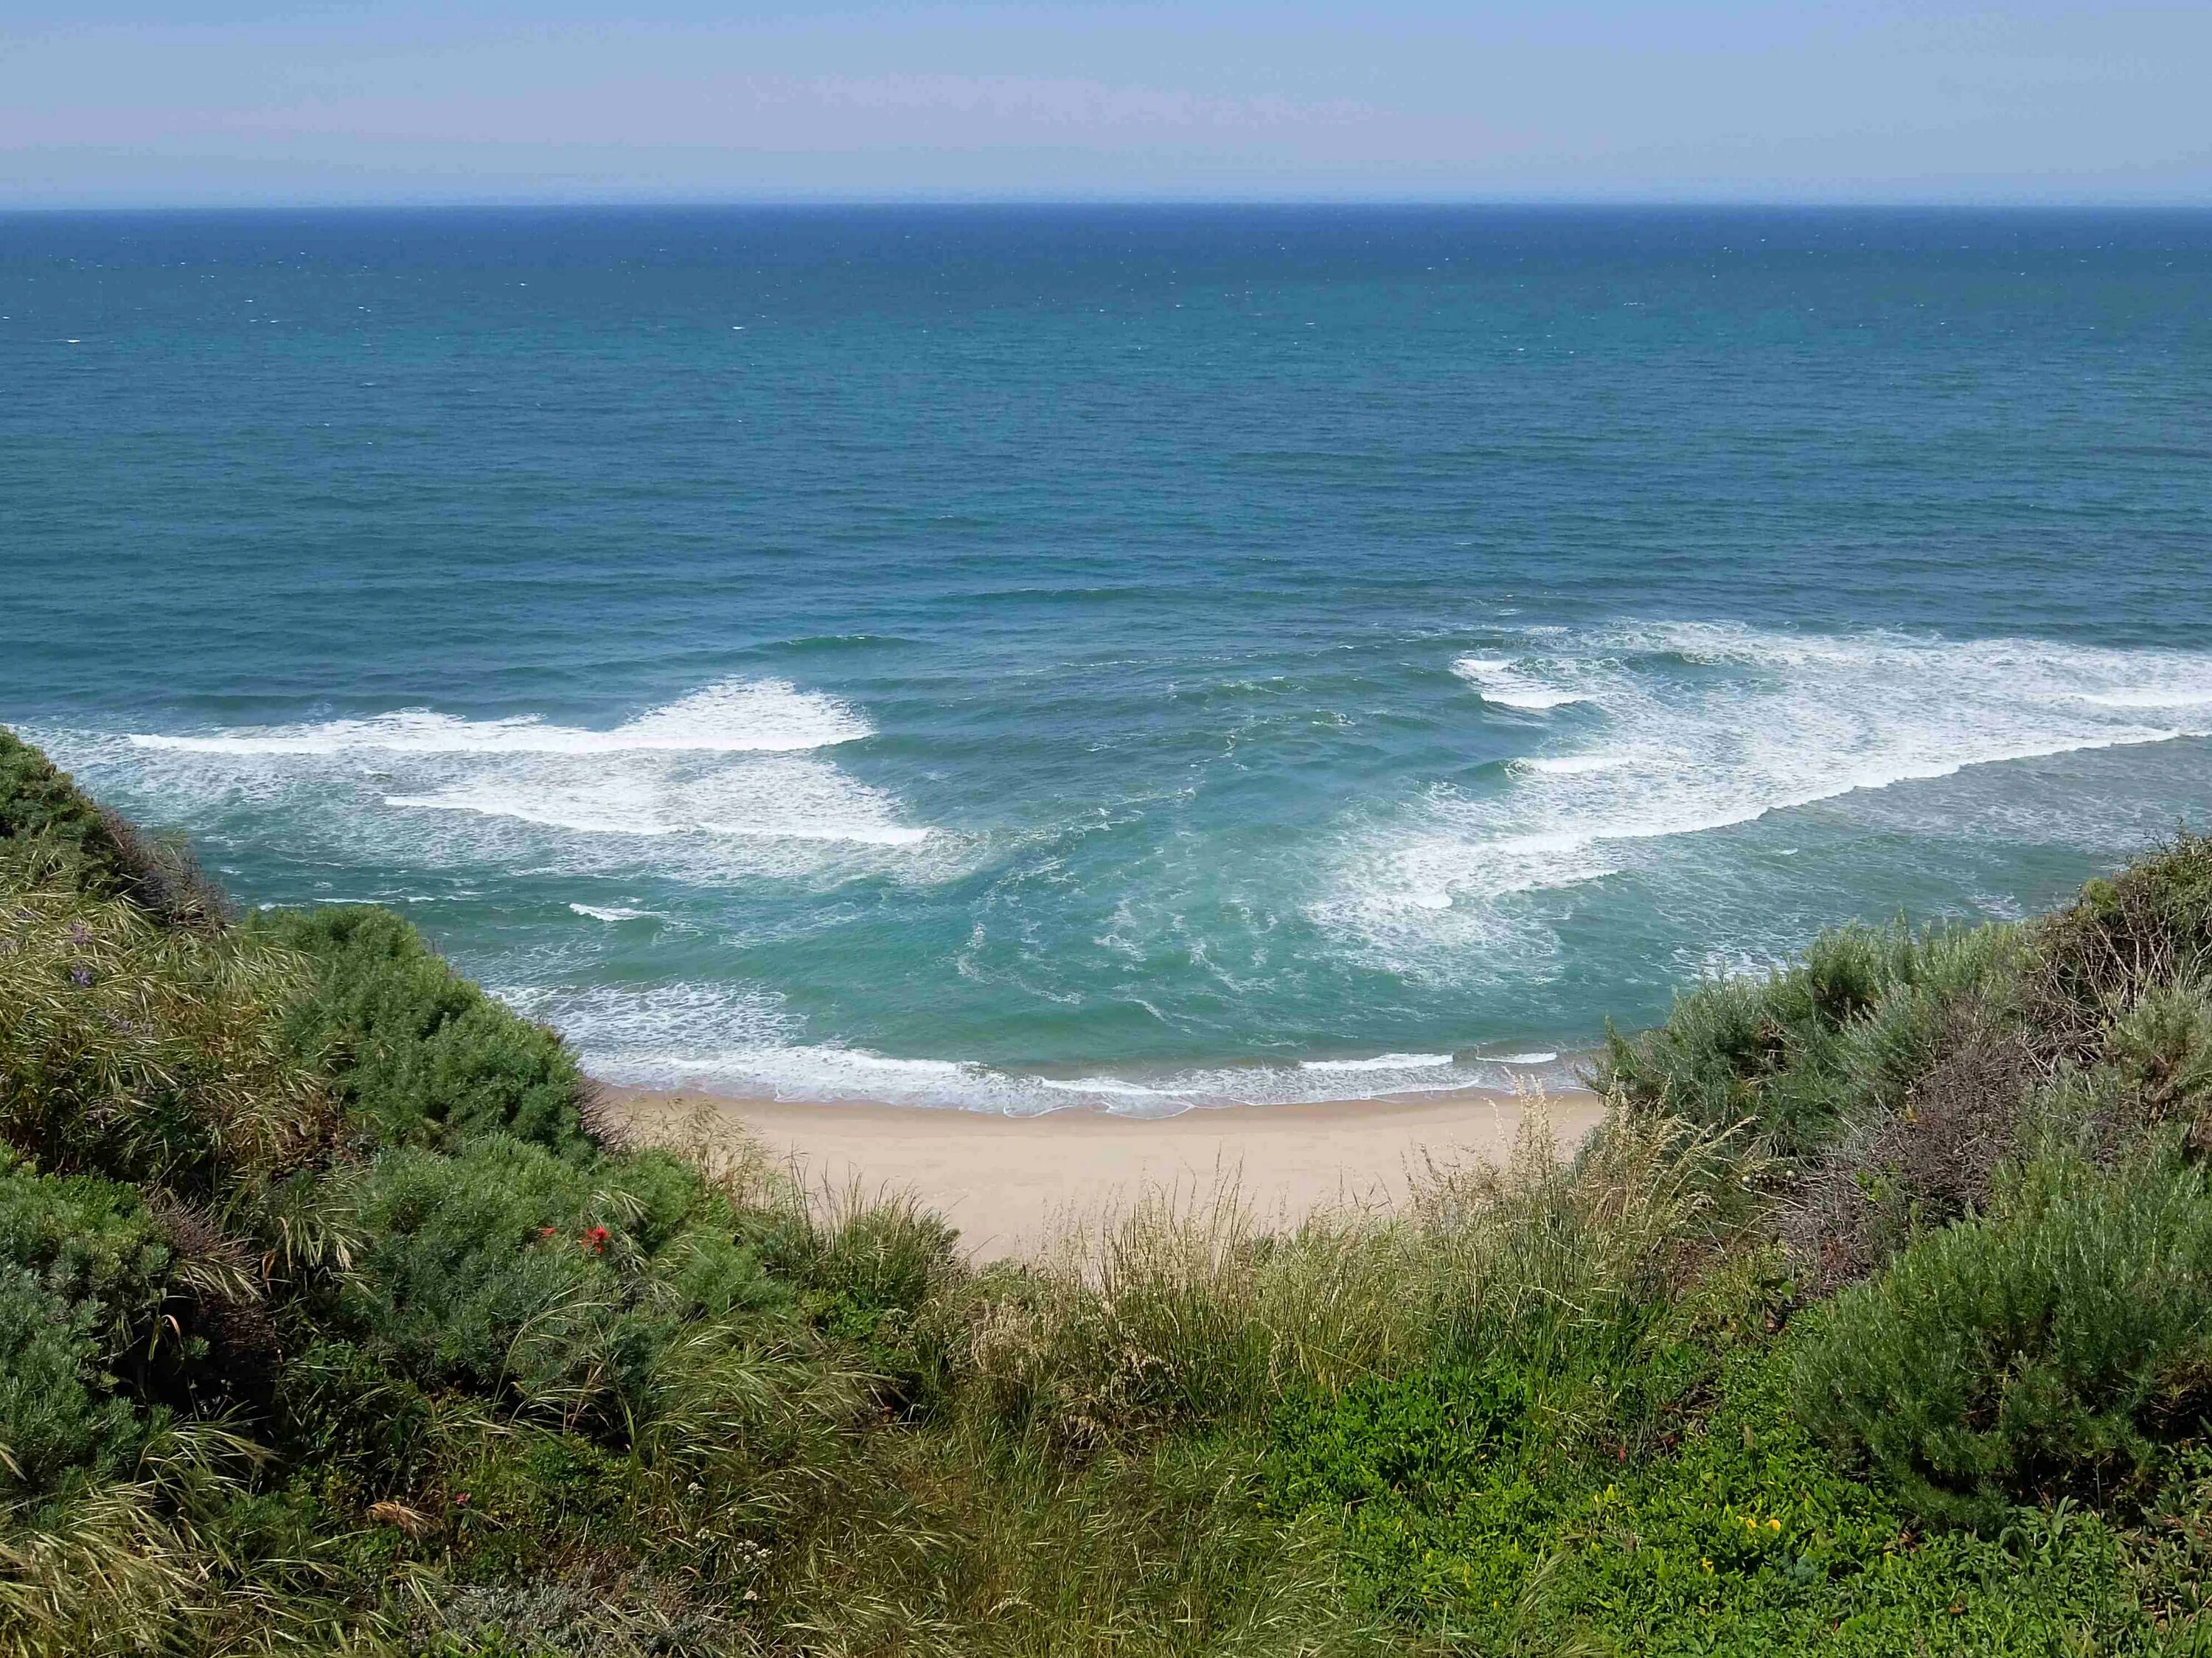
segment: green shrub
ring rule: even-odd
[[[2157,987],[2212,981],[2212,838],[2184,832],[2109,878],[2087,883],[2076,903],[2033,925],[2033,951],[2023,978],[2030,1021],[2051,1057],[2088,1065],[2100,1057],[2111,1020]]]
[[[640,1331],[624,1315],[632,1299],[613,1266],[635,1250],[623,1228],[629,1207],[578,1169],[535,1145],[492,1135],[466,1145],[453,1157],[406,1147],[380,1157],[359,1189],[360,1218],[371,1240],[348,1282],[344,1305],[350,1319],[422,1382],[499,1392],[513,1386],[532,1396],[571,1379],[606,1381],[600,1369],[611,1357],[633,1371],[665,1330]],[[605,1351],[611,1339],[624,1350],[614,1356]]]
[[[1788,1406],[1788,1356],[1754,1339],[1709,1353],[1689,1394],[1674,1380],[1639,1384],[1640,1359],[1616,1373],[1624,1392],[1658,1392],[1700,1406],[1645,1452],[1605,1448],[1602,1435],[1540,1433],[1534,1414],[1519,1413],[1516,1372],[1427,1373],[1353,1388],[1327,1404],[1291,1404],[1274,1418],[1264,1482],[1272,1509],[1329,1527],[1354,1606],[1430,1631],[1454,1649],[1487,1653],[1626,1653],[1763,1658],[1783,1652],[1877,1657],[1917,1650],[1994,1657],[2160,1650],[2156,1610],[2138,1599],[2119,1535],[2090,1516],[2026,1517],[2001,1544],[1957,1532],[1921,1538],[1884,1493],[1854,1481],[1794,1418]]]
[[[25,743],[4,727],[0,727],[0,839],[46,839],[82,854],[86,866],[100,878],[116,850],[99,808],[37,748]]]
[[[2194,977],[2153,987],[2112,1023],[2106,1044],[2106,1065],[2140,1102],[2142,1117],[2149,1123],[2176,1119],[2198,1129],[2212,1119],[2212,992],[2204,981]]]
[[[1940,1054],[1957,1004],[2002,977],[2018,945],[2017,929],[1999,926],[1914,932],[1900,922],[1882,929],[1853,926],[1822,934],[1809,946],[1803,963],[1758,979],[1714,980],[1680,994],[1665,1024],[1631,1037],[1611,1029],[1595,1070],[1596,1085],[1639,1109],[1674,1114],[1712,1127],[1754,1121],[1785,1152],[1801,1153],[1818,1145],[1850,1116],[1894,1105]]]
[[[2202,1170],[2160,1146],[2115,1168],[2098,1168],[2068,1151],[2044,1154],[2021,1171],[1993,1213],[1923,1238],[1878,1278],[1841,1296],[1801,1345],[1794,1396],[1806,1421],[1835,1444],[1861,1453],[1917,1507],[1935,1516],[1987,1522],[2015,1501],[2071,1491],[2108,1498],[2143,1495],[2156,1472],[2159,1440],[2201,1431],[2212,1397],[2212,1209]]]
[[[141,1434],[131,1402],[114,1393],[115,1378],[104,1369],[111,1333],[106,1310],[96,1299],[72,1300],[48,1290],[31,1271],[10,1263],[0,1266],[0,1478],[15,1492],[48,1492],[73,1468],[94,1474],[112,1473]]]
[[[588,1157],[592,1147],[582,1116],[588,1085],[558,1035],[513,1012],[451,969],[404,920],[383,909],[350,906],[264,918],[264,933],[304,955],[313,965],[313,983],[291,1017],[291,1039],[334,1075],[347,1102],[386,1144],[447,1146],[495,1132],[535,1142],[567,1157]]]
[[[72,1307],[92,1307],[103,1358],[110,1363],[153,1334],[158,1313],[167,1292],[172,1254],[135,1188],[92,1176],[42,1177],[0,1150],[0,1260],[28,1272],[45,1291]]]
[[[1276,1503],[1293,1511],[1312,1507],[1347,1511],[1377,1501],[1432,1504],[1480,1478],[1491,1463],[1516,1452],[1522,1438],[1532,1394],[1526,1374],[1504,1366],[1421,1370],[1404,1378],[1368,1380],[1333,1396],[1304,1390],[1286,1398],[1273,1414],[1268,1478]]]
[[[696,1171],[661,1151],[605,1157],[585,1168],[528,1142],[490,1134],[449,1156],[410,1146],[384,1154],[362,1179],[356,1195],[360,1222],[371,1240],[346,1282],[342,1306],[362,1339],[395,1357],[417,1382],[498,1393],[512,1390],[567,1412],[614,1411],[617,1398],[634,1397],[683,1321],[703,1315],[773,1327],[791,1299],[736,1238],[732,1210]]]

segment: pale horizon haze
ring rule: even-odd
[[[1447,6],[1411,0],[1364,4],[1056,3],[811,7],[643,0],[619,9],[476,0],[441,6],[30,0],[0,13],[0,208],[501,203],[1190,199],[2212,205],[2212,7],[1932,4]]]

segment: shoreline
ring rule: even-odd
[[[1194,1108],[1167,1117],[1134,1117],[1078,1106],[1030,1116],[858,1101],[801,1102],[599,1084],[605,1111],[642,1143],[680,1139],[701,1114],[750,1133],[774,1163],[788,1168],[817,1201],[834,1201],[846,1193],[908,1195],[960,1230],[962,1251],[976,1262],[1035,1255],[1069,1235],[1093,1233],[1149,1196],[1201,1206],[1231,1184],[1255,1221],[1291,1225],[1316,1212],[1339,1206],[1392,1207],[1406,1200],[1414,1171],[1426,1162],[1504,1161],[1530,1113],[1543,1110],[1560,1145],[1577,1145],[1603,1114],[1599,1096],[1586,1090],[1513,1091],[1478,1090],[1298,1104],[1236,1104]]]

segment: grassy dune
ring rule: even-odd
[[[236,920],[179,847],[150,841],[86,800],[36,752],[0,736],[0,1649],[19,1654],[389,1653],[471,1658],[696,1654],[2212,1653],[2203,1598],[2212,1543],[2212,843],[2178,839],[2043,920],[1968,932],[1845,931],[1772,979],[1697,987],[1659,1030],[1613,1041],[1599,1067],[1608,1120],[1571,1161],[1532,1133],[1508,1168],[1434,1170],[1401,1212],[1327,1215],[1288,1235],[1256,1229],[1234,1204],[1138,1214],[1087,1248],[1028,1265],[964,1266],[942,1223],[896,1205],[813,1214],[747,1146],[702,1127],[682,1151],[614,1144],[562,1044],[453,975],[398,917],[361,908]]]

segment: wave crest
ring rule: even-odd
[[[1621,624],[1574,633],[1530,629],[1520,653],[1462,657],[1453,665],[1491,701],[1571,686],[1604,726],[1601,751],[1516,759],[1492,787],[1437,787],[1349,836],[1331,889],[1312,908],[1317,920],[1395,968],[1442,951],[1512,956],[1522,969],[1547,950],[1547,928],[1516,920],[1516,896],[1563,888],[1651,864],[1665,844],[1852,793],[1949,776],[1966,768],[2212,733],[2212,656],[2151,649],[2105,649],[2025,640],[1952,641],[1886,630],[1826,637],[1709,623]]]
[[[801,690],[786,680],[729,681],[713,684],[605,731],[550,725],[536,715],[474,721],[424,708],[403,709],[373,717],[196,734],[131,734],[133,746],[208,754],[255,755],[336,755],[359,750],[399,755],[514,755],[589,756],[633,753],[803,752],[872,736],[872,726],[834,696]]]

